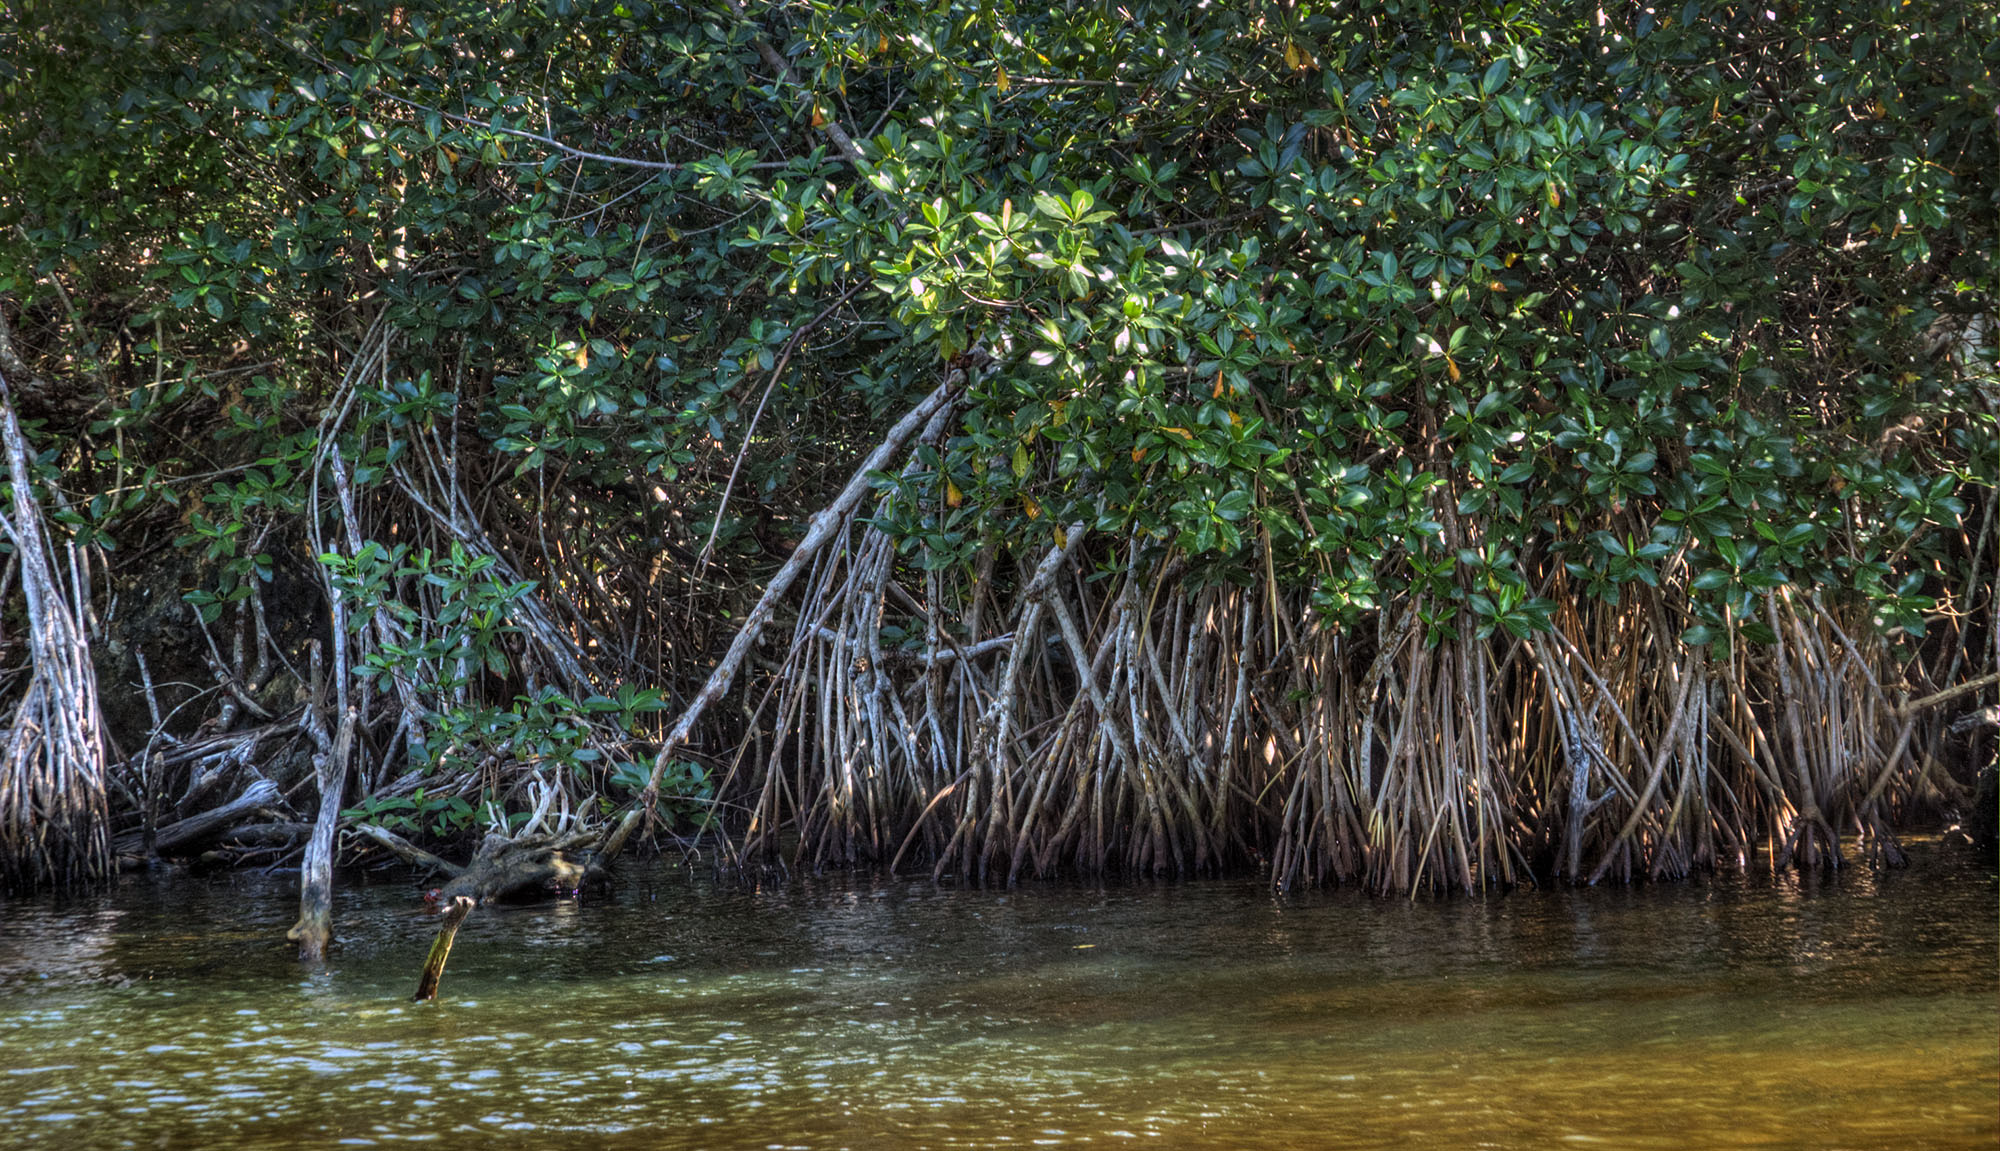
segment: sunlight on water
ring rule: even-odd
[[[1382,901],[1342,892],[1277,896],[1253,882],[963,892],[904,880],[837,877],[758,886],[635,866],[610,900],[477,912],[462,931],[438,1005],[406,1002],[434,925],[401,882],[341,891],[336,962],[319,974],[300,970],[282,939],[296,900],[284,879],[139,880],[85,905],[0,904],[0,1144],[81,1147],[367,1145],[834,1148],[1131,1145],[1218,1147],[1992,1147],[1999,1136],[1994,882],[1959,855],[1931,846],[1905,871],[1770,883],[1729,877],[1657,888],[1517,893],[1481,899]]]

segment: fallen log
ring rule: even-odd
[[[573,895],[606,877],[606,865],[621,851],[643,816],[643,809],[635,808],[610,828],[514,838],[488,834],[468,864],[462,867],[423,851],[378,825],[358,825],[357,830],[408,862],[451,876],[443,885],[425,896],[445,908],[444,917],[427,959],[413,1000],[434,1000],[446,960],[459,927],[473,908],[486,901],[553,895]]]
[[[217,807],[161,827],[154,834],[153,855],[168,855],[201,843],[241,823],[259,810],[282,806],[280,791],[274,782],[260,777],[235,798]],[[128,832],[118,837],[114,844],[114,853],[123,861],[144,862],[144,836],[142,832]]]

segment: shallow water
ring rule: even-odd
[[[436,922],[403,880],[338,890],[334,962],[307,974],[282,938],[296,911],[296,877],[138,878],[86,902],[0,902],[0,1146],[227,1148],[356,1145],[845,1148],[1049,1146],[1286,1147],[1991,1148],[2000,1138],[2000,913],[1993,873],[1962,850],[1918,844],[1909,869],[1774,880],[1727,876],[1653,887],[1517,892],[1480,898],[1380,900],[1345,891],[1277,895],[1255,880],[987,891],[850,875],[753,884],[662,865],[629,865],[615,893],[593,901],[478,911],[466,922],[435,1005],[407,1002]]]

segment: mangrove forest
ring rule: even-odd
[[[1278,888],[1442,893],[1897,865],[1909,830],[1991,832],[2000,650],[1996,628],[2000,14],[1978,0],[1080,2],[812,0],[13,0],[0,6],[0,530],[0,875],[11,890],[84,889],[149,862],[298,870],[303,953],[323,954],[348,869],[401,859],[441,869],[453,907],[521,888],[588,884],[621,849],[679,853],[726,868],[849,869],[997,887],[1048,877],[1257,876]]]

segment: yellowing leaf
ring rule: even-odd
[[[1177,434],[1185,439],[1190,441],[1194,438],[1192,434],[1188,429],[1181,427],[1161,427],[1160,431]]]
[[[1225,393],[1225,389],[1224,374],[1222,370],[1218,369],[1211,395],[1211,398],[1221,398]]]
[[[1031,497],[1024,494],[1022,498],[1024,510],[1030,519],[1038,519],[1042,511],[1037,502]]]
[[[576,366],[581,369],[589,367],[589,350],[587,345],[581,345],[577,349],[573,356],[573,360]]]
[[[962,492],[951,479],[947,478],[945,498],[946,505],[950,508],[957,508],[962,505],[964,497]]]
[[[812,109],[810,120],[811,126],[815,128],[823,127],[826,123],[826,119],[817,103],[815,103]]]
[[[1011,87],[1011,83],[1004,65],[997,67],[995,85],[997,90],[1003,93],[1009,91]]]
[[[1059,525],[1054,528],[1054,538],[1058,548],[1067,548],[1067,535],[1064,528]]]
[[[1451,380],[1455,383],[1460,381],[1462,377],[1461,371],[1453,357],[1448,354],[1445,356],[1448,374]]]
[[[1561,206],[1561,196],[1559,191],[1554,183],[1549,183],[1547,190],[1547,202],[1551,208],[1556,208]]]
[[[1131,450],[1131,458],[1134,463],[1140,463],[1146,454],[1146,449],[1142,447],[1136,447]]]

